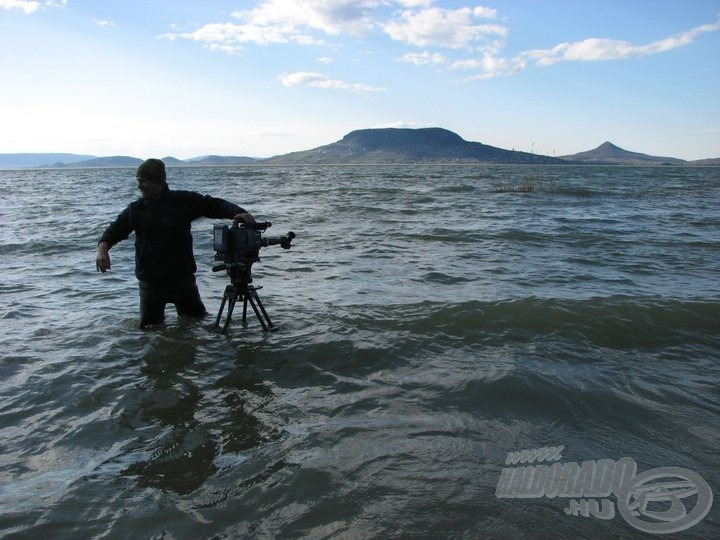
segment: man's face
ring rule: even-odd
[[[139,177],[136,179],[138,184],[138,188],[142,195],[143,199],[155,199],[159,198],[162,193],[164,188],[163,184],[142,178]]]

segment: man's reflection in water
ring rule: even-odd
[[[272,438],[272,428],[265,426],[253,413],[272,400],[272,392],[259,377],[254,367],[238,365],[214,383],[195,366],[197,349],[186,342],[180,345],[173,343],[170,351],[155,350],[147,356],[141,370],[148,378],[127,394],[120,406],[120,424],[136,432],[138,437],[126,448],[133,462],[121,474],[136,477],[140,485],[185,494],[190,493],[198,488],[217,471],[216,458],[223,454],[244,452]]]

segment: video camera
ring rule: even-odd
[[[226,287],[214,326],[218,327],[226,304],[228,308],[227,316],[222,330],[223,334],[228,328],[236,302],[241,299],[243,303],[242,322],[246,322],[247,304],[250,304],[264,330],[271,330],[275,329],[257,293],[261,287],[250,285],[252,281],[251,270],[252,264],[259,261],[259,251],[263,246],[278,245],[288,250],[295,235],[292,231],[281,237],[264,237],[261,233],[273,224],[269,221],[247,224],[235,222],[230,226],[216,223],[213,227],[213,247],[215,251],[215,259],[224,262],[211,268],[214,272],[226,270],[231,279],[231,284]]]
[[[213,247],[216,253],[214,259],[224,261],[221,265],[214,266],[213,271],[230,270],[236,267],[246,266],[248,270],[253,263],[259,261],[259,252],[260,248],[272,245],[278,245],[288,250],[295,235],[292,231],[281,237],[265,237],[260,233],[265,231],[273,224],[267,221],[250,224],[239,223],[235,221],[231,227],[223,224],[215,224],[213,228]]]

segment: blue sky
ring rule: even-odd
[[[720,0],[488,0],[478,3],[462,0],[352,0],[164,1],[0,0],[0,153],[54,152],[187,158],[210,154],[266,157],[333,143],[352,130],[383,127],[444,127],[469,140],[505,148],[558,156],[591,149],[608,140],[631,151],[690,159],[720,157]]]

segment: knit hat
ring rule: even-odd
[[[157,183],[162,184],[166,183],[166,172],[164,163],[159,159],[150,158],[143,162],[138,168],[136,174],[136,178],[140,178]]]

